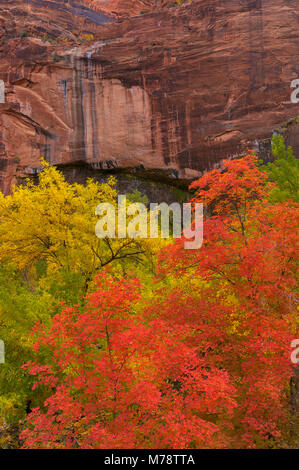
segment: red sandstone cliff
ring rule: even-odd
[[[164,7],[174,6],[176,4],[181,4],[185,2],[192,1],[190,0],[83,0],[86,4],[93,8],[117,15],[118,16],[135,16],[139,14],[156,10],[160,9]]]
[[[38,171],[42,155],[53,164],[88,163],[92,168],[137,167],[165,170],[170,177],[192,178],[219,162],[221,158],[240,154],[260,141],[260,151],[265,147],[274,128],[284,126],[290,143],[299,150],[299,135],[295,117],[299,115],[299,104],[290,103],[290,82],[299,76],[299,38],[297,0],[199,0],[174,8],[161,8],[158,4],[149,14],[117,19],[114,13],[107,16],[107,11],[123,14],[122,0],[114,2],[112,7],[103,4],[106,13],[86,7],[86,2],[33,0],[23,1],[0,1],[0,77],[5,83],[5,103],[0,105],[0,173],[2,190],[7,191],[18,177]],[[292,126],[284,124],[293,120]]]

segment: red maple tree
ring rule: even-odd
[[[46,349],[52,358],[50,365],[27,364],[30,373],[39,377],[35,386],[46,386],[50,394],[43,407],[35,409],[30,413],[28,428],[21,433],[26,447],[69,448],[73,447],[92,448],[141,448],[207,446],[212,443],[219,446],[226,443],[224,430],[228,427],[234,406],[234,390],[230,383],[227,373],[216,368],[211,371],[206,370],[204,360],[197,355],[195,350],[182,342],[185,332],[184,328],[171,328],[168,323],[159,318],[142,317],[134,310],[140,295],[138,281],[115,280],[106,271],[97,278],[97,290],[89,297],[86,309],[63,307],[54,318],[50,331],[38,328],[39,338],[35,346],[38,351]],[[210,414],[220,417],[214,423],[205,417]]]
[[[257,157],[248,155],[241,159],[224,162],[224,168],[209,172],[190,186],[196,190],[193,202],[203,202],[211,213],[204,224],[204,241],[202,249],[195,251],[183,249],[184,239],[178,240],[162,253],[160,261],[160,276],[182,276],[186,285],[197,277],[205,282],[197,296],[191,290],[186,299],[186,289],[171,293],[171,308],[169,298],[165,299],[164,306],[159,306],[159,312],[175,322],[188,320],[198,333],[187,340],[202,350],[209,359],[211,368],[215,367],[224,368],[229,374],[232,383],[237,389],[237,403],[231,445],[245,447],[261,447],[270,445],[270,441],[281,436],[281,432],[288,424],[288,391],[292,370],[290,360],[290,343],[296,334],[296,297],[295,293],[297,269],[298,237],[298,206],[291,201],[272,205],[266,198],[272,188],[263,172],[257,167]]]
[[[278,442],[288,424],[288,387],[292,373],[289,344],[296,334],[295,301],[296,250],[298,208],[291,202],[272,205],[267,201],[269,186],[266,175],[258,169],[256,157],[249,155],[242,159],[225,162],[223,170],[213,170],[192,185],[196,192],[194,201],[204,202],[211,212],[204,225],[204,244],[200,250],[184,250],[184,239],[177,240],[161,252],[158,277],[153,294],[148,301],[138,280],[117,279],[105,271],[98,276],[96,291],[90,295],[85,308],[63,306],[54,318],[50,329],[37,327],[38,338],[35,347],[45,358],[45,364],[26,364],[29,373],[37,376],[36,386],[43,386],[49,396],[42,406],[32,411],[21,437],[26,448],[171,448],[268,447]]]

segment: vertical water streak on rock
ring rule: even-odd
[[[263,23],[263,0],[247,0],[247,7],[249,14],[248,24],[249,32],[249,70],[250,82],[252,89],[256,89],[264,85],[264,46]]]
[[[159,135],[159,145],[161,148],[159,149],[163,157],[164,162],[166,167],[168,167],[170,163],[170,153],[168,135],[169,134],[168,123],[169,118],[168,113],[168,102],[160,88],[164,89],[163,88],[163,83],[155,83],[160,87],[154,91],[153,94],[154,95],[152,105],[152,115],[155,116],[156,125],[156,129],[154,129],[154,138],[151,143],[157,146],[157,138]]]
[[[96,98],[94,78],[93,65],[92,57],[93,51],[88,51],[87,54],[88,71],[88,75],[90,95],[91,106],[90,107],[91,116],[92,130],[92,155],[94,159],[100,158],[99,140],[98,131],[98,124],[96,104]]]
[[[44,150],[44,154],[43,158],[50,164],[52,163],[51,158],[51,145],[49,143],[49,137],[46,133],[45,135],[45,141]]]
[[[80,55],[81,51],[79,47],[78,50],[71,54],[72,76],[72,103],[71,107],[72,111],[73,133],[71,148],[72,148],[72,161],[79,161],[86,160],[85,141],[85,124],[83,104],[83,65]]]
[[[192,142],[191,120],[191,101],[192,100],[188,99],[185,104],[185,119],[186,133],[186,137],[187,143],[186,141],[187,146],[190,146]]]
[[[63,80],[62,80],[58,83],[60,84],[64,99],[64,104],[66,119],[68,125],[70,125],[70,119],[68,105],[67,88],[67,80],[65,79]]]

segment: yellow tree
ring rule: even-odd
[[[89,179],[86,185],[68,183],[58,170],[44,163],[44,170],[40,173],[38,185],[29,180],[26,185],[15,187],[13,193],[7,196],[0,194],[0,262],[11,261],[22,273],[29,283],[38,262],[43,261],[46,266],[46,273],[52,277],[61,272],[77,273],[83,276],[87,288],[89,282],[100,269],[113,262],[117,262],[117,266],[135,266],[139,263],[145,263],[151,255],[153,245],[147,240],[128,238],[111,238],[98,239],[95,234],[95,228],[98,218],[95,214],[95,210],[100,202],[111,203],[115,208],[117,218],[117,191],[115,187],[116,181],[112,177],[102,184]]]

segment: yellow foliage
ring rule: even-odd
[[[117,214],[117,192],[115,188],[116,180],[111,177],[103,184],[89,180],[85,186],[77,183],[69,184],[58,170],[43,162],[44,170],[40,173],[38,186],[29,180],[26,186],[17,186],[11,195],[5,196],[0,193],[0,262],[11,260],[18,269],[29,271],[39,259],[47,262],[48,271],[53,273],[61,270],[80,273],[89,281],[103,267],[114,261],[127,264],[132,260],[134,266],[146,256],[155,251],[155,246],[159,247],[161,242],[136,239],[98,239],[95,234],[95,228],[98,218],[95,214],[95,209],[100,202],[108,202],[113,204]]]

